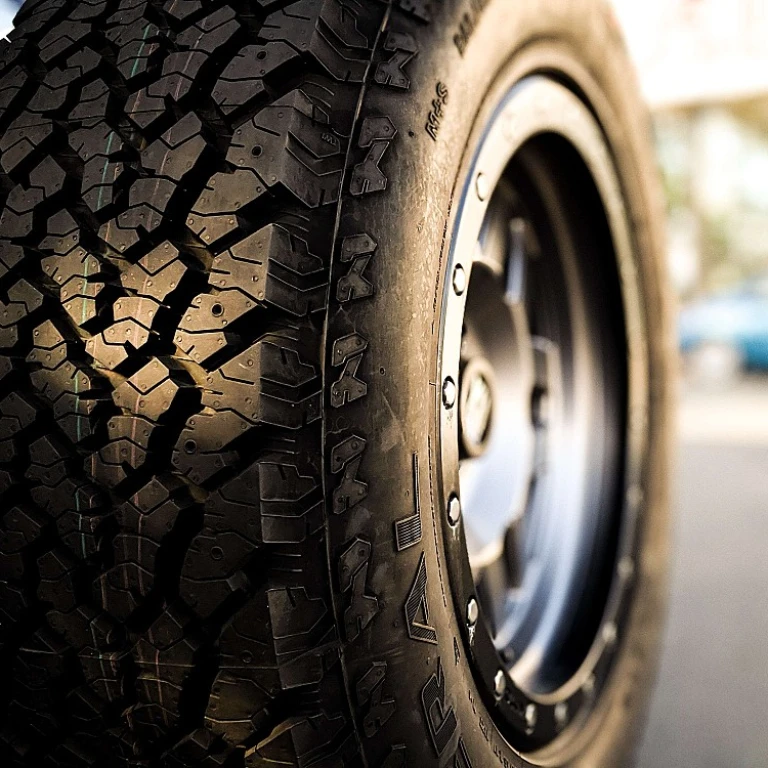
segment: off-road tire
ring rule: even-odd
[[[528,764],[504,743],[473,691],[441,560],[444,501],[433,493],[434,325],[447,220],[460,162],[481,100],[499,70],[539,49],[580,63],[585,98],[596,103],[626,188],[648,304],[662,308],[660,227],[643,114],[615,25],[602,3],[583,0],[27,0],[0,57],[0,766],[70,767],[475,766]],[[654,664],[665,572],[666,346],[648,350],[653,389],[643,547],[632,633],[577,763],[616,768],[634,742]],[[415,590],[423,595],[433,638],[415,637],[405,607]],[[649,339],[664,338],[664,311],[649,313]],[[402,548],[396,523],[416,515],[418,525]]]

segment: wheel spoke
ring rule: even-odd
[[[511,235],[509,223],[515,216],[516,199],[514,193],[508,183],[501,181],[488,207],[484,224],[477,243],[477,247],[474,256],[475,261],[483,264],[502,280],[506,277],[508,260],[510,252],[510,239]]]
[[[500,233],[498,227],[489,228],[487,236],[477,242],[473,261],[477,264],[481,264],[489,270],[500,279],[503,279],[505,273],[507,249],[508,245],[504,238]]]
[[[559,371],[560,351],[559,345],[541,336],[533,336],[531,340],[534,359],[534,386],[542,391],[551,393],[555,385]]]
[[[529,256],[528,237],[529,224],[522,217],[509,220],[509,244],[506,277],[505,302],[510,306],[521,305],[525,300],[528,274],[528,260]]]
[[[482,599],[494,603],[494,609],[493,614],[501,615],[504,610],[504,602],[508,599],[509,591],[518,587],[522,584],[524,556],[521,528],[523,524],[523,517],[517,517],[508,527],[503,537],[503,544],[487,554],[483,564],[475,567],[475,575],[477,587]]]

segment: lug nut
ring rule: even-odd
[[[607,646],[611,646],[616,642],[617,638],[617,625],[613,622],[609,622],[604,625],[602,632],[602,636],[604,641]]]
[[[642,504],[644,496],[643,491],[639,485],[633,485],[626,491],[626,500],[629,506],[636,509],[638,507]]]
[[[537,715],[538,717],[537,709],[535,704],[528,704],[525,710],[525,719],[527,727],[528,733],[532,732],[535,728],[537,721]]]
[[[467,276],[463,267],[459,263],[454,270],[452,283],[455,294],[461,296],[467,288]]]
[[[502,670],[498,670],[495,675],[494,680],[494,692],[497,699],[501,699],[506,689],[506,673]]]
[[[457,394],[457,388],[452,378],[447,377],[443,383],[442,392],[442,397],[443,403],[446,408],[451,408],[455,405]]]
[[[555,707],[554,713],[556,728],[561,731],[566,725],[568,717],[568,704],[565,702],[559,702]]]
[[[449,523],[454,527],[458,525],[461,515],[461,504],[459,498],[454,494],[452,494],[448,502],[447,511]]]
[[[635,565],[633,560],[631,557],[625,556],[619,562],[617,570],[621,579],[628,582],[633,577],[635,570]]]
[[[474,598],[470,598],[468,602],[467,609],[467,623],[469,627],[474,627],[477,623],[479,616],[479,610],[477,602]]]
[[[539,391],[535,393],[532,403],[532,416],[535,427],[546,427],[550,419],[550,400],[548,394],[544,391]]]
[[[485,201],[488,195],[488,181],[486,176],[482,173],[478,173],[476,180],[476,192],[478,197],[481,201]]]

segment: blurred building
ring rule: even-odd
[[[657,146],[667,192],[670,218],[670,269],[676,284],[683,295],[715,289],[765,270],[768,263],[768,44],[768,0],[613,0],[639,74],[643,93],[654,115]]]

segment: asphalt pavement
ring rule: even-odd
[[[660,673],[644,743],[640,754],[639,768],[768,768],[768,380],[751,379],[724,393],[687,393],[681,401],[679,455],[676,476],[675,562],[671,584],[671,604]]]

